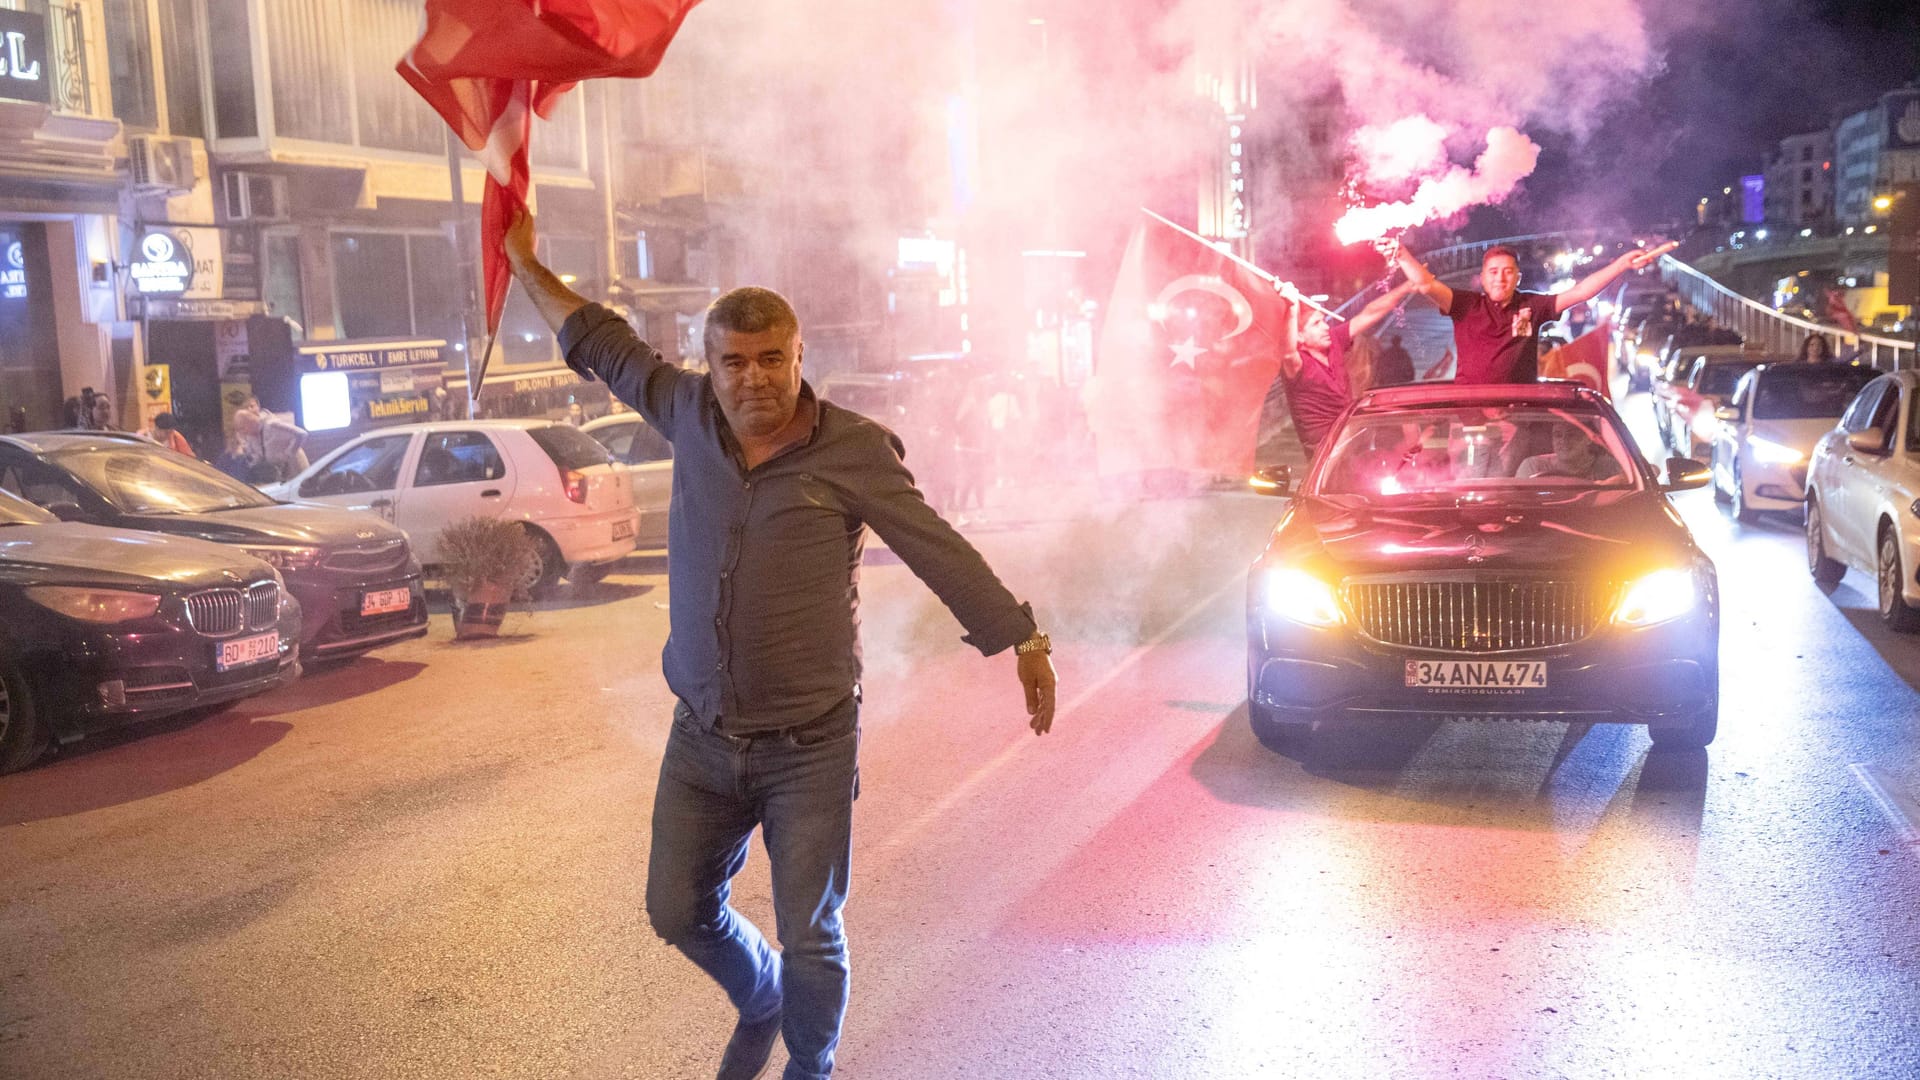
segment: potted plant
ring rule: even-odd
[[[439,536],[437,560],[441,577],[453,595],[456,638],[496,637],[510,600],[530,576],[538,556],[533,538],[517,522],[475,515],[449,525]]]

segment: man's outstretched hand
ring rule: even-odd
[[[526,266],[536,263],[536,237],[532,213],[522,209],[504,235],[502,244],[510,266],[517,272]]]
[[[1658,258],[1675,249],[1679,246],[1679,241],[1669,241],[1649,249],[1644,249],[1629,253],[1628,262],[1630,269],[1637,270],[1642,269],[1655,262]]]
[[[1027,711],[1031,717],[1030,725],[1036,735],[1042,735],[1050,730],[1055,714],[1055,698],[1057,678],[1048,653],[1043,650],[1017,656],[1017,672],[1025,693]]]

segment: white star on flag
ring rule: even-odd
[[[1169,366],[1185,365],[1191,370],[1197,370],[1196,358],[1208,351],[1195,345],[1194,338],[1190,337],[1183,342],[1169,347],[1175,355]]]

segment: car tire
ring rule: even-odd
[[[1718,698],[1716,670],[1714,677],[1716,685],[1710,700],[1694,712],[1684,724],[1673,726],[1649,726],[1648,732],[1654,748],[1661,750],[1690,750],[1701,749],[1709,745],[1717,735]]]
[[[11,773],[27,767],[37,760],[45,750],[49,741],[46,727],[41,721],[32,688],[22,667],[11,660],[0,660],[0,774]]]
[[[1818,500],[1810,494],[1806,505],[1805,520],[1807,559],[1810,573],[1815,582],[1822,587],[1831,587],[1838,584],[1845,574],[1845,565],[1829,557],[1825,551],[1823,534],[1824,528],[1823,515]]]
[[[526,591],[536,599],[551,595],[566,572],[566,562],[557,544],[544,532],[532,526],[523,526],[534,543],[536,550],[535,565],[523,582]]]
[[[1883,524],[1877,545],[1876,574],[1879,612],[1886,627],[1899,632],[1911,632],[1920,628],[1920,612],[1904,600],[1904,569],[1900,555],[1900,542],[1896,529]]]
[[[1308,748],[1316,725],[1312,721],[1307,722],[1284,720],[1276,710],[1249,699],[1248,708],[1250,726],[1257,740],[1268,749],[1280,754],[1292,756],[1305,752]]]
[[[1729,495],[1731,512],[1737,521],[1749,524],[1756,522],[1759,516],[1748,502],[1744,488],[1744,480],[1737,456],[1732,463],[1732,489]]]

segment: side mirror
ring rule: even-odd
[[[1730,406],[1721,406],[1715,410],[1715,417],[1723,422],[1738,423],[1743,419],[1741,409]]]
[[[1885,453],[1887,441],[1886,433],[1878,427],[1870,427],[1861,431],[1848,433],[1847,444],[1854,451],[1877,455]]]
[[[1258,468],[1248,482],[1255,492],[1266,495],[1286,497],[1293,494],[1293,479],[1291,473],[1291,467],[1282,465]]]
[[[1696,489],[1706,486],[1711,478],[1711,470],[1707,464],[1690,458],[1674,457],[1668,459],[1666,465],[1667,481],[1661,485],[1661,490],[1670,492]]]

